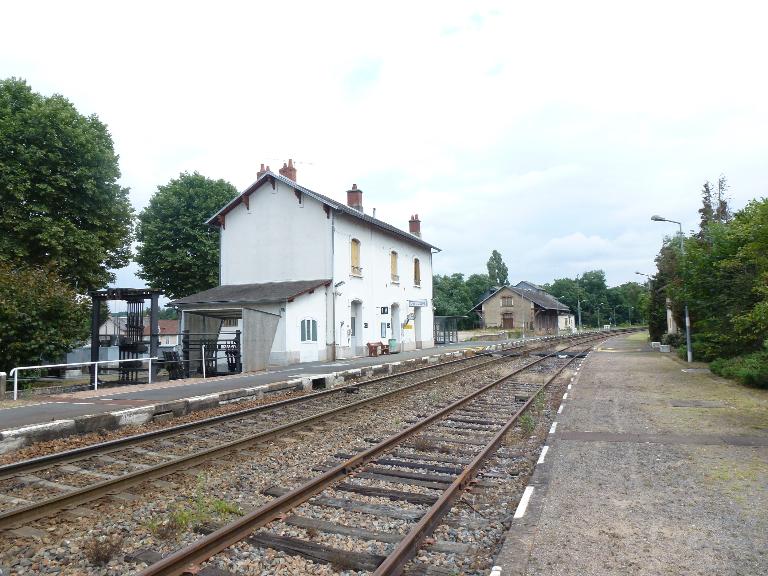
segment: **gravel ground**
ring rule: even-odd
[[[314,391],[282,391],[265,394],[262,398],[249,400],[238,400],[215,408],[198,411],[166,421],[152,422],[138,426],[131,426],[111,431],[102,431],[39,442],[12,452],[0,454],[0,465],[73,449],[107,441],[170,427],[251,408],[309,394]],[[423,377],[443,369],[450,370],[474,363],[486,361],[484,357],[468,357],[465,362],[450,364],[444,367],[450,361],[443,361],[430,367],[436,370],[422,371]],[[348,379],[344,385],[369,381],[370,378]],[[410,367],[401,366],[400,371],[410,370]],[[411,379],[420,377],[413,375]]]
[[[9,565],[15,574],[128,574],[142,568],[144,563],[127,563],[122,560],[124,553],[148,548],[161,552],[170,552],[198,538],[194,529],[226,521],[242,510],[256,507],[269,499],[260,492],[271,485],[291,486],[314,474],[311,467],[331,458],[334,453],[369,446],[364,438],[372,436],[383,437],[407,426],[407,420],[423,412],[427,405],[444,404],[465,393],[468,388],[490,382],[526,360],[514,359],[482,370],[482,374],[473,374],[470,385],[463,374],[453,379],[453,384],[444,383],[392,400],[381,401],[377,406],[359,409],[353,416],[344,416],[314,427],[310,430],[282,438],[181,473],[131,489],[129,493],[97,501],[68,515],[33,522],[24,528],[38,530],[35,536],[23,536],[7,532],[0,534],[0,565]],[[295,559],[276,555],[273,564],[298,575],[302,571]],[[98,552],[109,553],[111,545],[115,548],[109,555],[114,558],[101,568],[93,559]],[[253,558],[264,566],[265,558]],[[152,499],[143,498],[142,494],[152,494]]]
[[[505,565],[502,574],[555,575],[607,575],[618,574],[657,575],[768,575],[768,446],[735,445],[728,437],[740,436],[762,442],[768,437],[768,392],[744,388],[701,371],[682,372],[690,367],[658,352],[637,351],[648,348],[634,336],[614,338],[590,357],[572,391],[558,429],[566,438],[557,440],[550,451],[550,481],[527,565]],[[652,443],[615,436],[612,441],[568,439],[567,432],[588,432],[655,434]]]

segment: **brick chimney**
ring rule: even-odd
[[[289,159],[287,164],[284,163],[282,168],[279,170],[279,174],[295,182],[296,180],[296,169],[293,164],[292,159]]]
[[[353,184],[351,189],[347,191],[347,205],[352,208],[361,212],[363,212],[362,195],[362,191],[358,189],[356,184]]]
[[[421,237],[419,214],[411,215],[411,219],[409,221],[409,232],[416,236]]]
[[[260,168],[260,169],[257,173],[257,179],[259,178],[268,171],[270,171],[270,166],[265,166],[262,162]]]

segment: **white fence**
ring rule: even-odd
[[[27,370],[34,370],[52,368],[58,368],[74,366],[94,366],[94,390],[98,390],[98,365],[103,364],[118,364],[124,362],[134,362],[138,361],[143,362],[148,362],[148,382],[152,384],[152,360],[158,360],[157,356],[156,357],[142,358],[115,360],[109,360],[74,363],[18,367],[12,369],[9,375],[13,378],[13,399],[18,400],[18,375],[20,371]]]

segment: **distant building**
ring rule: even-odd
[[[99,329],[99,337],[114,337],[115,339],[120,336],[125,335],[127,331],[127,318],[124,316],[109,316],[101,325]]]
[[[295,167],[291,161],[276,174],[262,165],[255,182],[210,218],[207,223],[220,229],[220,287],[182,298],[170,303],[182,311],[182,328],[194,333],[242,332],[244,371],[257,370],[268,366],[366,355],[366,343],[396,341],[399,350],[433,347],[432,254],[436,248],[422,239],[418,215],[411,216],[407,232],[363,212],[363,192],[354,184],[348,192],[346,205],[297,184]]]
[[[472,312],[478,316],[484,328],[496,327],[504,329],[522,329],[538,335],[558,334],[572,331],[574,327],[573,316],[568,307],[539,287],[529,282],[520,282],[515,287],[505,286],[497,289],[484,297],[473,307]]]
[[[159,346],[178,346],[181,342],[179,334],[179,320],[169,319],[161,319],[158,321],[159,325]],[[147,323],[144,327],[143,337],[148,340],[150,335],[150,327]]]

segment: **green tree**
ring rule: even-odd
[[[482,295],[495,285],[486,274],[472,274],[467,279],[465,283],[469,293],[473,306],[478,303]]]
[[[436,274],[433,278],[433,299],[435,311],[435,315],[442,316],[465,316],[474,305],[470,292],[464,280],[463,274],[457,273],[454,274],[441,276]]]
[[[501,254],[497,250],[493,250],[491,255],[487,263],[488,276],[493,285],[504,286],[509,284],[508,273],[508,269],[502,258]]]
[[[140,243],[136,259],[140,266],[138,276],[147,281],[152,288],[161,290],[170,298],[178,298],[214,287],[219,282],[219,229],[205,225],[205,220],[238,194],[236,188],[224,180],[213,180],[196,173],[190,174],[185,172],[157,190],[147,207],[140,213],[137,228],[137,238]]]
[[[609,308],[610,304],[604,271],[600,270],[586,271],[575,279],[565,278],[557,279],[551,283],[543,286],[546,291],[568,306],[573,314],[577,315],[579,302],[581,307],[582,325],[586,327],[598,325],[598,307],[600,311],[599,316],[601,323],[610,316]]]
[[[60,278],[53,270],[35,266],[31,267],[0,261],[0,360],[0,371],[9,371],[16,366],[37,365],[44,361],[53,361],[85,339],[88,333],[90,306],[88,299],[76,294],[73,288]]]
[[[159,319],[166,320],[174,320],[178,319],[178,311],[173,308],[163,307],[165,308],[160,309],[159,314]]]
[[[47,97],[33,92],[25,81],[13,78],[0,81],[0,227],[7,232],[0,236],[0,260],[37,266],[55,265],[57,274],[81,291],[102,287],[115,278],[108,270],[126,266],[129,260],[133,212],[128,197],[128,190],[118,185],[120,174],[112,140],[106,126],[94,115],[82,116],[69,101],[59,94]]]

